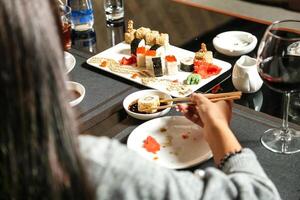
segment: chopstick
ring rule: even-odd
[[[224,98],[228,97],[232,97],[236,96],[240,98],[241,94],[242,95],[241,91],[238,91],[234,92],[221,93],[213,94],[212,93],[206,94],[202,94],[209,99]],[[161,103],[173,102],[184,101],[190,101],[190,97],[178,97],[180,98],[164,99],[160,100]],[[219,99],[222,100],[227,100],[225,99]]]
[[[241,95],[241,92],[229,92],[231,93],[226,93],[210,94],[206,94],[207,98],[209,98],[211,102],[215,102],[223,100],[235,100],[240,99]],[[160,109],[170,108],[175,107],[181,103],[177,103],[177,104],[168,105],[160,106],[157,107],[158,111]],[[186,100],[190,100],[190,98],[188,97],[185,97],[181,98],[173,98],[177,100],[174,101],[182,101],[188,99]],[[189,102],[185,102],[185,104],[193,105],[195,103]],[[171,99],[168,99],[168,102],[170,102]],[[166,102],[165,100],[164,102]],[[228,95],[229,94],[231,95]],[[213,97],[215,98],[212,98]]]

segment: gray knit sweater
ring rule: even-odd
[[[225,164],[222,171],[215,168],[207,168],[205,171],[197,170],[198,174],[186,171],[178,171],[166,169],[158,166],[140,157],[136,153],[129,150],[117,141],[102,137],[84,136],[79,136],[80,150],[85,161],[91,180],[96,187],[97,199],[110,200],[163,200],[167,199],[174,200],[192,200],[197,199],[208,200],[215,199],[220,200],[245,199],[249,200],[253,199],[274,200],[281,199],[274,185],[267,176],[258,162],[254,153],[249,149],[245,149],[240,153],[230,158]]]

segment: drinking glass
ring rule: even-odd
[[[115,22],[113,21],[123,20],[124,16],[124,1],[122,0],[104,0],[104,8],[106,16],[106,20],[109,22]]]
[[[63,47],[65,51],[70,49],[71,47],[71,9],[69,6],[61,5],[59,7],[59,12],[61,21],[62,33],[63,43]]]
[[[283,93],[283,120],[281,128],[273,128],[266,131],[261,138],[262,144],[268,149],[274,152],[288,154],[296,153],[300,151],[300,133],[288,126],[288,116],[291,93],[296,92],[300,90],[300,52],[296,47],[300,40],[300,21],[296,20],[285,20],[281,21],[276,21],[268,27],[260,43],[257,59],[258,69],[260,75],[266,85],[273,90]]]

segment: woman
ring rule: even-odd
[[[231,116],[231,104],[227,102],[212,103],[202,95],[193,95],[192,100],[197,106],[180,106],[179,110],[189,119],[203,127],[204,135],[212,150],[216,164],[221,167],[222,171],[211,167],[205,171],[199,170],[195,174],[188,172],[179,172],[158,167],[138,157],[135,153],[128,150],[118,142],[105,138],[98,138],[90,136],[81,136],[76,138],[77,131],[74,121],[72,111],[68,106],[62,70],[64,64],[62,46],[60,42],[58,21],[55,14],[56,9],[51,0],[0,0],[0,92],[1,96],[0,101],[1,116],[0,123],[0,199],[131,199],[230,199],[280,199],[275,187],[265,174],[252,151],[248,149],[242,149],[229,127],[229,123]]]

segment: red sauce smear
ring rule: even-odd
[[[182,133],[181,135],[182,139],[188,139],[189,137],[188,133]]]
[[[131,65],[136,63],[137,61],[136,57],[137,56],[133,55],[132,56],[128,58],[124,57],[120,60],[120,64],[123,65]]]
[[[194,73],[200,74],[202,79],[203,77],[203,79],[211,77],[211,76],[219,74],[221,72],[221,68],[216,65],[199,60],[195,60],[194,63]]]
[[[149,136],[144,141],[143,147],[147,150],[147,151],[155,154],[156,152],[160,150],[160,145],[153,137]]]

